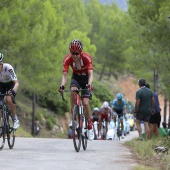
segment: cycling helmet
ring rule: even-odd
[[[139,86],[145,86],[146,82],[147,81],[143,78],[140,78],[138,81]]]
[[[118,93],[116,96],[117,99],[120,100],[124,97],[123,96],[121,93]]]
[[[96,107],[92,110],[95,111],[99,111],[99,109],[100,108]]]
[[[3,61],[4,56],[1,52],[0,54],[0,63],[4,62]]]
[[[109,104],[106,100],[103,104],[104,109],[105,108],[108,108],[109,106]]]
[[[70,43],[69,48],[70,52],[73,53],[81,53],[83,49],[83,45],[81,41],[77,39],[75,39]]]

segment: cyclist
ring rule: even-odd
[[[19,83],[17,79],[17,77],[12,66],[10,64],[6,63],[3,62],[4,56],[1,52],[0,55],[0,92],[1,94],[5,94],[7,91],[11,96],[7,96],[5,97],[5,101],[9,107],[12,113],[11,118],[12,116],[13,124],[13,128],[16,129],[20,126],[20,125],[16,112],[16,106],[12,101],[11,95],[12,96],[14,97],[16,96],[19,85]]]
[[[82,52],[83,48],[83,45],[81,41],[77,39],[74,39],[69,45],[69,47],[70,53],[65,56],[63,60],[63,71],[61,84],[58,90],[61,92],[64,90],[67,80],[68,76],[68,70],[70,65],[73,71],[73,72],[70,85],[71,90],[76,90],[81,88],[84,89],[88,89],[84,91],[83,92],[83,100],[82,98],[83,105],[86,111],[86,115],[88,120],[88,129],[87,133],[89,141],[94,139],[93,125],[92,118],[92,112],[89,103],[90,98],[91,100],[91,94],[93,77],[93,73],[92,56],[85,52]],[[73,92],[72,91],[70,100],[71,104],[71,109],[74,106],[75,92]],[[89,88],[90,90],[90,91],[88,90]],[[72,113],[72,109],[71,110]]]
[[[96,107],[93,109],[92,118],[94,131],[95,135],[94,133],[94,139],[97,139],[97,135],[98,137],[97,133],[99,130],[98,119],[99,121],[99,109],[100,108]],[[96,122],[96,124],[93,123]],[[95,125],[96,125],[96,126],[95,127]]]
[[[97,107],[96,106],[93,110],[92,117],[94,118],[92,120],[94,124],[95,121],[98,122],[99,116],[99,108]]]
[[[123,118],[126,108],[126,102],[123,98],[123,95],[120,93],[119,92],[116,96],[116,100],[115,98],[112,103],[113,113],[113,117],[115,125],[116,125],[116,119],[118,115],[118,118],[120,118],[121,127],[122,131],[122,140],[124,137],[124,131]]]
[[[100,114],[98,122],[99,122],[99,129],[98,138],[101,134],[101,128],[103,119],[105,119],[106,125],[106,133],[107,135],[108,127],[108,122],[110,122],[110,117],[111,119],[112,110],[110,106],[109,108],[109,103],[106,101],[105,101],[99,111]]]

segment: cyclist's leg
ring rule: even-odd
[[[98,137],[101,136],[101,130],[102,122],[102,118],[100,114],[98,121]]]
[[[115,127],[116,125],[117,113],[115,112],[113,112],[113,116]]]
[[[91,108],[89,102],[90,98],[91,100],[91,95],[89,91],[90,90],[86,90],[82,92],[82,100],[85,111],[86,109],[86,114],[88,125],[88,136],[89,140],[93,140],[94,138],[93,124],[92,119],[92,113]],[[87,89],[86,85],[87,83],[84,84],[84,81],[81,86],[83,89]]]
[[[16,129],[18,128],[20,124],[19,123],[19,122],[16,111],[16,104],[13,103],[11,96],[6,96],[5,99],[6,102],[9,107],[12,114],[11,117],[12,115],[12,119],[14,123],[13,128]],[[5,84],[6,91],[10,91],[8,90],[13,89],[14,85],[14,83],[12,82]]]

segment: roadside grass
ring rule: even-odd
[[[134,153],[136,161],[137,161],[139,165],[137,166],[135,166],[134,170],[170,170],[170,156],[168,152],[168,154],[162,153],[156,153],[154,150],[154,146],[161,146],[168,147],[170,150],[170,139],[168,139],[165,137],[160,137],[158,138],[153,138],[150,140],[144,141],[140,141],[136,139],[136,138],[130,141],[125,142],[125,145],[130,148],[130,150]]]
[[[24,128],[20,125],[21,126],[17,129],[16,134],[17,137],[32,137],[31,133],[27,132],[29,131],[24,130]]]

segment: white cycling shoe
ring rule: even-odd
[[[94,140],[94,133],[93,129],[89,129],[91,130],[87,130],[87,136],[90,141]]]
[[[20,126],[19,120],[14,120],[13,125],[13,129],[16,129],[14,130],[18,129],[19,125]]]

